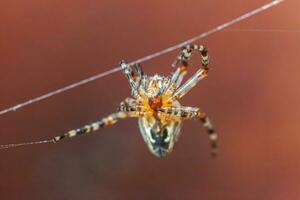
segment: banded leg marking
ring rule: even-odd
[[[181,98],[185,95],[201,80],[207,76],[208,72],[208,68],[204,69],[200,69],[189,79],[179,88],[175,91],[171,98],[172,98],[172,100],[180,99]]]
[[[170,115],[182,118],[184,119],[185,118],[189,119],[197,117],[198,115],[199,108],[190,107],[186,107],[180,106],[182,107],[174,107],[162,108],[158,111],[169,115]]]
[[[200,53],[200,57],[202,65],[205,69],[207,67],[209,63],[209,59],[208,52],[206,47],[202,45],[193,44],[189,44],[189,45],[184,46],[174,62],[173,62],[172,66],[176,66],[179,62],[182,66],[186,66],[188,65],[188,61],[192,56],[194,52],[194,51],[198,51]]]
[[[161,108],[159,111],[173,116],[180,117],[183,119],[200,119],[200,120],[203,124],[203,125],[207,130],[209,137],[209,138],[211,145],[212,150],[211,152],[213,156],[215,156],[217,152],[218,145],[217,144],[217,134],[210,120],[204,112],[201,112],[199,108],[191,107],[170,107],[168,108]]]
[[[140,64],[138,63],[137,62],[134,66],[138,76],[137,76],[139,79],[140,81],[142,77],[143,77],[144,73]]]
[[[132,113],[136,113],[136,116],[143,116],[148,112],[148,108],[146,108],[142,105],[139,104],[135,99],[131,98],[126,98],[125,100],[121,102],[118,108],[118,111],[123,112],[127,112],[127,113],[131,112]]]
[[[172,78],[176,83],[176,79],[180,85],[182,80],[186,72],[186,69],[188,65],[188,61],[192,56],[194,51],[196,51],[200,52],[200,56],[201,62],[203,68],[201,68],[189,79],[180,87],[178,86],[174,92],[170,100],[174,100],[182,98],[185,94],[186,94],[201,80],[205,77],[206,77],[208,73],[208,69],[209,59],[208,52],[205,46],[201,45],[192,44],[185,46],[179,54],[177,58],[173,63],[173,66],[175,66],[179,63],[182,65],[181,69],[177,69]],[[182,76],[178,75],[180,74],[180,70],[182,70]]]
[[[117,112],[119,113],[114,113],[100,120],[90,124],[84,126],[80,128],[71,130],[64,134],[60,136],[57,136],[53,138],[54,142],[57,142],[63,139],[68,138],[74,137],[80,135],[85,134],[96,131],[101,127],[103,127],[115,124],[119,119],[123,119],[128,117],[135,116],[135,114],[133,113],[121,112]]]
[[[125,74],[129,82],[131,89],[132,93],[135,97],[138,96],[139,96],[138,93],[137,88],[138,86],[135,80],[134,79],[134,74],[131,67],[127,62],[126,60],[123,60],[120,62],[120,66]]]
[[[169,86],[166,92],[166,94],[168,94],[172,95],[180,85],[182,82],[184,77],[187,73],[187,66],[180,66],[182,67],[178,67],[172,76],[171,79]]]
[[[210,120],[207,115],[203,112],[199,112],[199,118],[203,124],[203,125],[207,130],[209,135],[209,139],[211,143],[212,152],[211,150],[212,157],[213,155],[214,157],[217,153],[218,148],[217,139],[217,133],[216,133],[214,128]]]

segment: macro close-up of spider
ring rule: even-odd
[[[121,61],[120,65],[130,84],[132,98],[127,98],[121,102],[117,113],[114,113],[98,121],[80,128],[72,130],[61,136],[58,136],[53,139],[53,142],[98,130],[99,128],[115,124],[120,119],[124,119],[128,117],[138,118],[139,126],[142,136],[150,151],[157,157],[162,157],[171,153],[174,146],[178,139],[181,132],[182,121],[188,119],[197,119],[203,123],[203,126],[207,129],[212,148],[212,155],[215,155],[217,150],[217,136],[209,119],[205,113],[198,108],[182,106],[178,101],[185,95],[202,79],[207,76],[209,70],[208,66],[209,60],[207,49],[202,45],[191,44],[184,47],[172,65],[178,69],[171,75],[167,77],[158,75],[148,76],[144,73],[141,67],[138,63],[134,65],[135,71],[132,68],[125,60]],[[191,57],[194,51],[199,51],[202,66],[194,75],[183,84],[181,84],[183,79],[187,72],[188,66],[188,61]]]
[[[181,200],[293,200],[299,199],[300,161],[299,115],[300,111],[299,75],[300,29],[299,0],[212,1],[208,0],[179,2],[167,0],[163,1],[104,1],[28,0],[24,1],[4,0],[0,2],[1,9],[0,16],[1,27],[0,34],[0,128],[0,200],[31,200],[50,199],[79,200],[83,199],[124,200]]]

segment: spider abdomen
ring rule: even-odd
[[[170,118],[166,115],[155,111],[155,114],[151,116],[147,116],[145,117],[139,118],[139,125],[140,131],[144,141],[148,147],[151,153],[158,157],[163,157],[171,153],[173,149],[175,144],[177,141],[180,134],[181,126],[182,124],[180,119],[176,119]],[[180,104],[176,101],[173,105],[180,106]]]

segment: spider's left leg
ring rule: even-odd
[[[137,62],[134,66],[137,73],[137,76],[136,76],[139,80],[143,77],[144,73],[140,64],[138,63]]]
[[[218,145],[217,144],[217,134],[210,120],[206,114],[205,112],[200,111],[200,109],[199,108],[189,107],[185,107],[181,106],[183,107],[175,107],[161,108],[159,111],[159,112],[167,114],[171,116],[179,117],[182,119],[198,119],[202,122],[204,127],[206,128],[209,135],[209,139],[211,143],[212,151],[212,155],[215,156],[217,152]]]
[[[139,84],[140,81],[143,74],[143,72],[139,64],[137,64],[136,63],[135,68],[138,74],[137,77],[134,73],[131,66],[128,64],[126,60],[122,60],[120,63],[120,66],[125,74],[129,82],[133,96],[136,97],[138,96],[138,91],[137,91]]]
[[[135,99],[131,98],[127,98],[119,104],[118,111],[125,112],[131,112],[135,111],[138,114],[142,115],[147,112],[148,109],[144,107],[145,106],[139,104]]]
[[[57,142],[63,139],[74,137],[80,135],[85,134],[96,131],[101,127],[104,127],[115,124],[119,119],[124,119],[128,117],[137,117],[140,115],[136,112],[134,111],[132,112],[119,112],[108,115],[110,116],[105,117],[100,120],[90,124],[84,126],[80,128],[71,130],[62,135],[54,137],[53,140],[53,142]]]

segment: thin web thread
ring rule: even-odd
[[[274,33],[272,32],[285,33],[300,33],[300,30],[296,30],[282,29],[229,29],[225,31],[230,32],[270,32]]]
[[[218,26],[210,30],[192,38],[181,43],[175,45],[163,50],[144,57],[134,61],[128,64],[142,63],[157,57],[168,53],[180,48],[181,47],[198,40],[206,37],[212,34],[222,30],[237,23],[268,9],[283,2],[285,0],[275,0],[258,8],[254,10],[240,16],[232,20]],[[11,107],[5,109],[0,111],[0,115],[3,115],[9,112],[15,111],[19,109],[34,103],[41,101],[69,90],[83,85],[93,81],[109,75],[116,72],[120,71],[122,69],[119,67],[115,67],[115,68],[99,74],[90,77],[64,87],[53,91],[38,97],[34,98]]]
[[[54,139],[50,139],[52,140],[45,140],[32,142],[28,142],[24,143],[14,144],[0,145],[0,150],[11,148],[20,147],[20,146],[33,145],[40,144],[51,143],[55,143]]]

